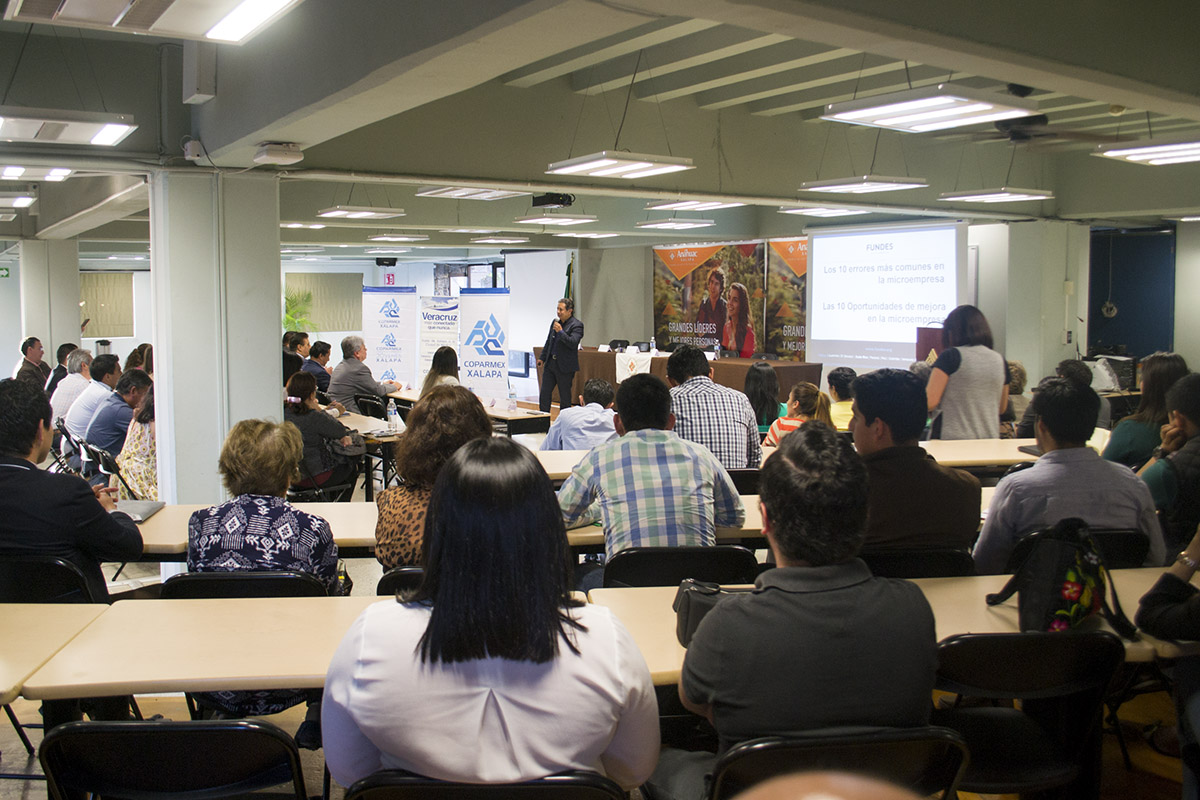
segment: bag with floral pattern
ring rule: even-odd
[[[1087,523],[1078,518],[1065,518],[1049,529],[1030,534],[1028,538],[1034,540],[1028,556],[1000,592],[987,595],[986,601],[989,606],[1002,603],[1017,593],[1019,625],[1022,631],[1068,631],[1099,612],[1117,633],[1131,641],[1139,638],[1135,627],[1123,613],[1102,556],[1091,535]]]

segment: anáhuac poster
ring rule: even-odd
[[[722,350],[735,351],[744,358],[763,350],[759,342],[765,342],[764,315],[764,247],[762,242],[743,242],[726,244],[654,247],[654,325],[656,344],[660,347],[669,344],[692,344],[708,349],[719,343]]]
[[[806,306],[808,239],[804,238],[769,239],[766,247],[767,263],[766,343],[761,350],[775,355],[782,360],[805,361],[806,344]]]

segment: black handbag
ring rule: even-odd
[[[1065,631],[1074,628],[1095,614],[1100,613],[1118,634],[1131,641],[1139,638],[1136,629],[1123,612],[1099,550],[1096,546],[1086,522],[1078,518],[1065,518],[1049,529],[1030,534],[1034,541],[1028,556],[1000,592],[987,595],[986,601],[989,606],[998,605],[1017,593],[1020,631]]]
[[[677,615],[676,636],[681,645],[687,647],[704,616],[722,599],[732,594],[752,591],[754,587],[742,587],[730,589],[722,588],[718,583],[704,582],[689,578],[682,581],[678,590],[672,606]]]

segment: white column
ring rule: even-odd
[[[1196,298],[1200,296],[1200,223],[1179,223],[1176,230],[1176,245],[1173,349],[1184,357],[1193,370],[1200,366],[1200,316],[1195,313]]]
[[[59,344],[80,341],[79,316],[80,290],[78,244],[76,240],[25,240],[19,244],[22,339],[31,336],[40,338],[48,355],[45,360],[53,366],[53,356]]]
[[[281,273],[279,256],[278,185],[274,176],[194,174],[160,171],[151,177],[151,245],[157,424],[160,498],[169,503],[218,503],[225,495],[216,466],[226,433],[238,420],[255,417],[281,418]]]

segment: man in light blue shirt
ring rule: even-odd
[[[1126,466],[1105,461],[1085,443],[1093,433],[1100,406],[1100,397],[1089,387],[1061,378],[1043,380],[1031,403],[1036,416],[1035,435],[1043,454],[1033,466],[1002,479],[997,487],[973,555],[979,574],[1003,573],[1017,541],[1029,533],[1050,527],[1063,518],[1079,517],[1095,528],[1141,530],[1150,540],[1146,566],[1163,566],[1166,552],[1162,531],[1156,516],[1154,502],[1146,485]]]
[[[598,378],[587,380],[580,398],[580,405],[562,409],[551,426],[540,450],[588,450],[615,437],[613,402],[615,396],[613,387],[608,381]]]

